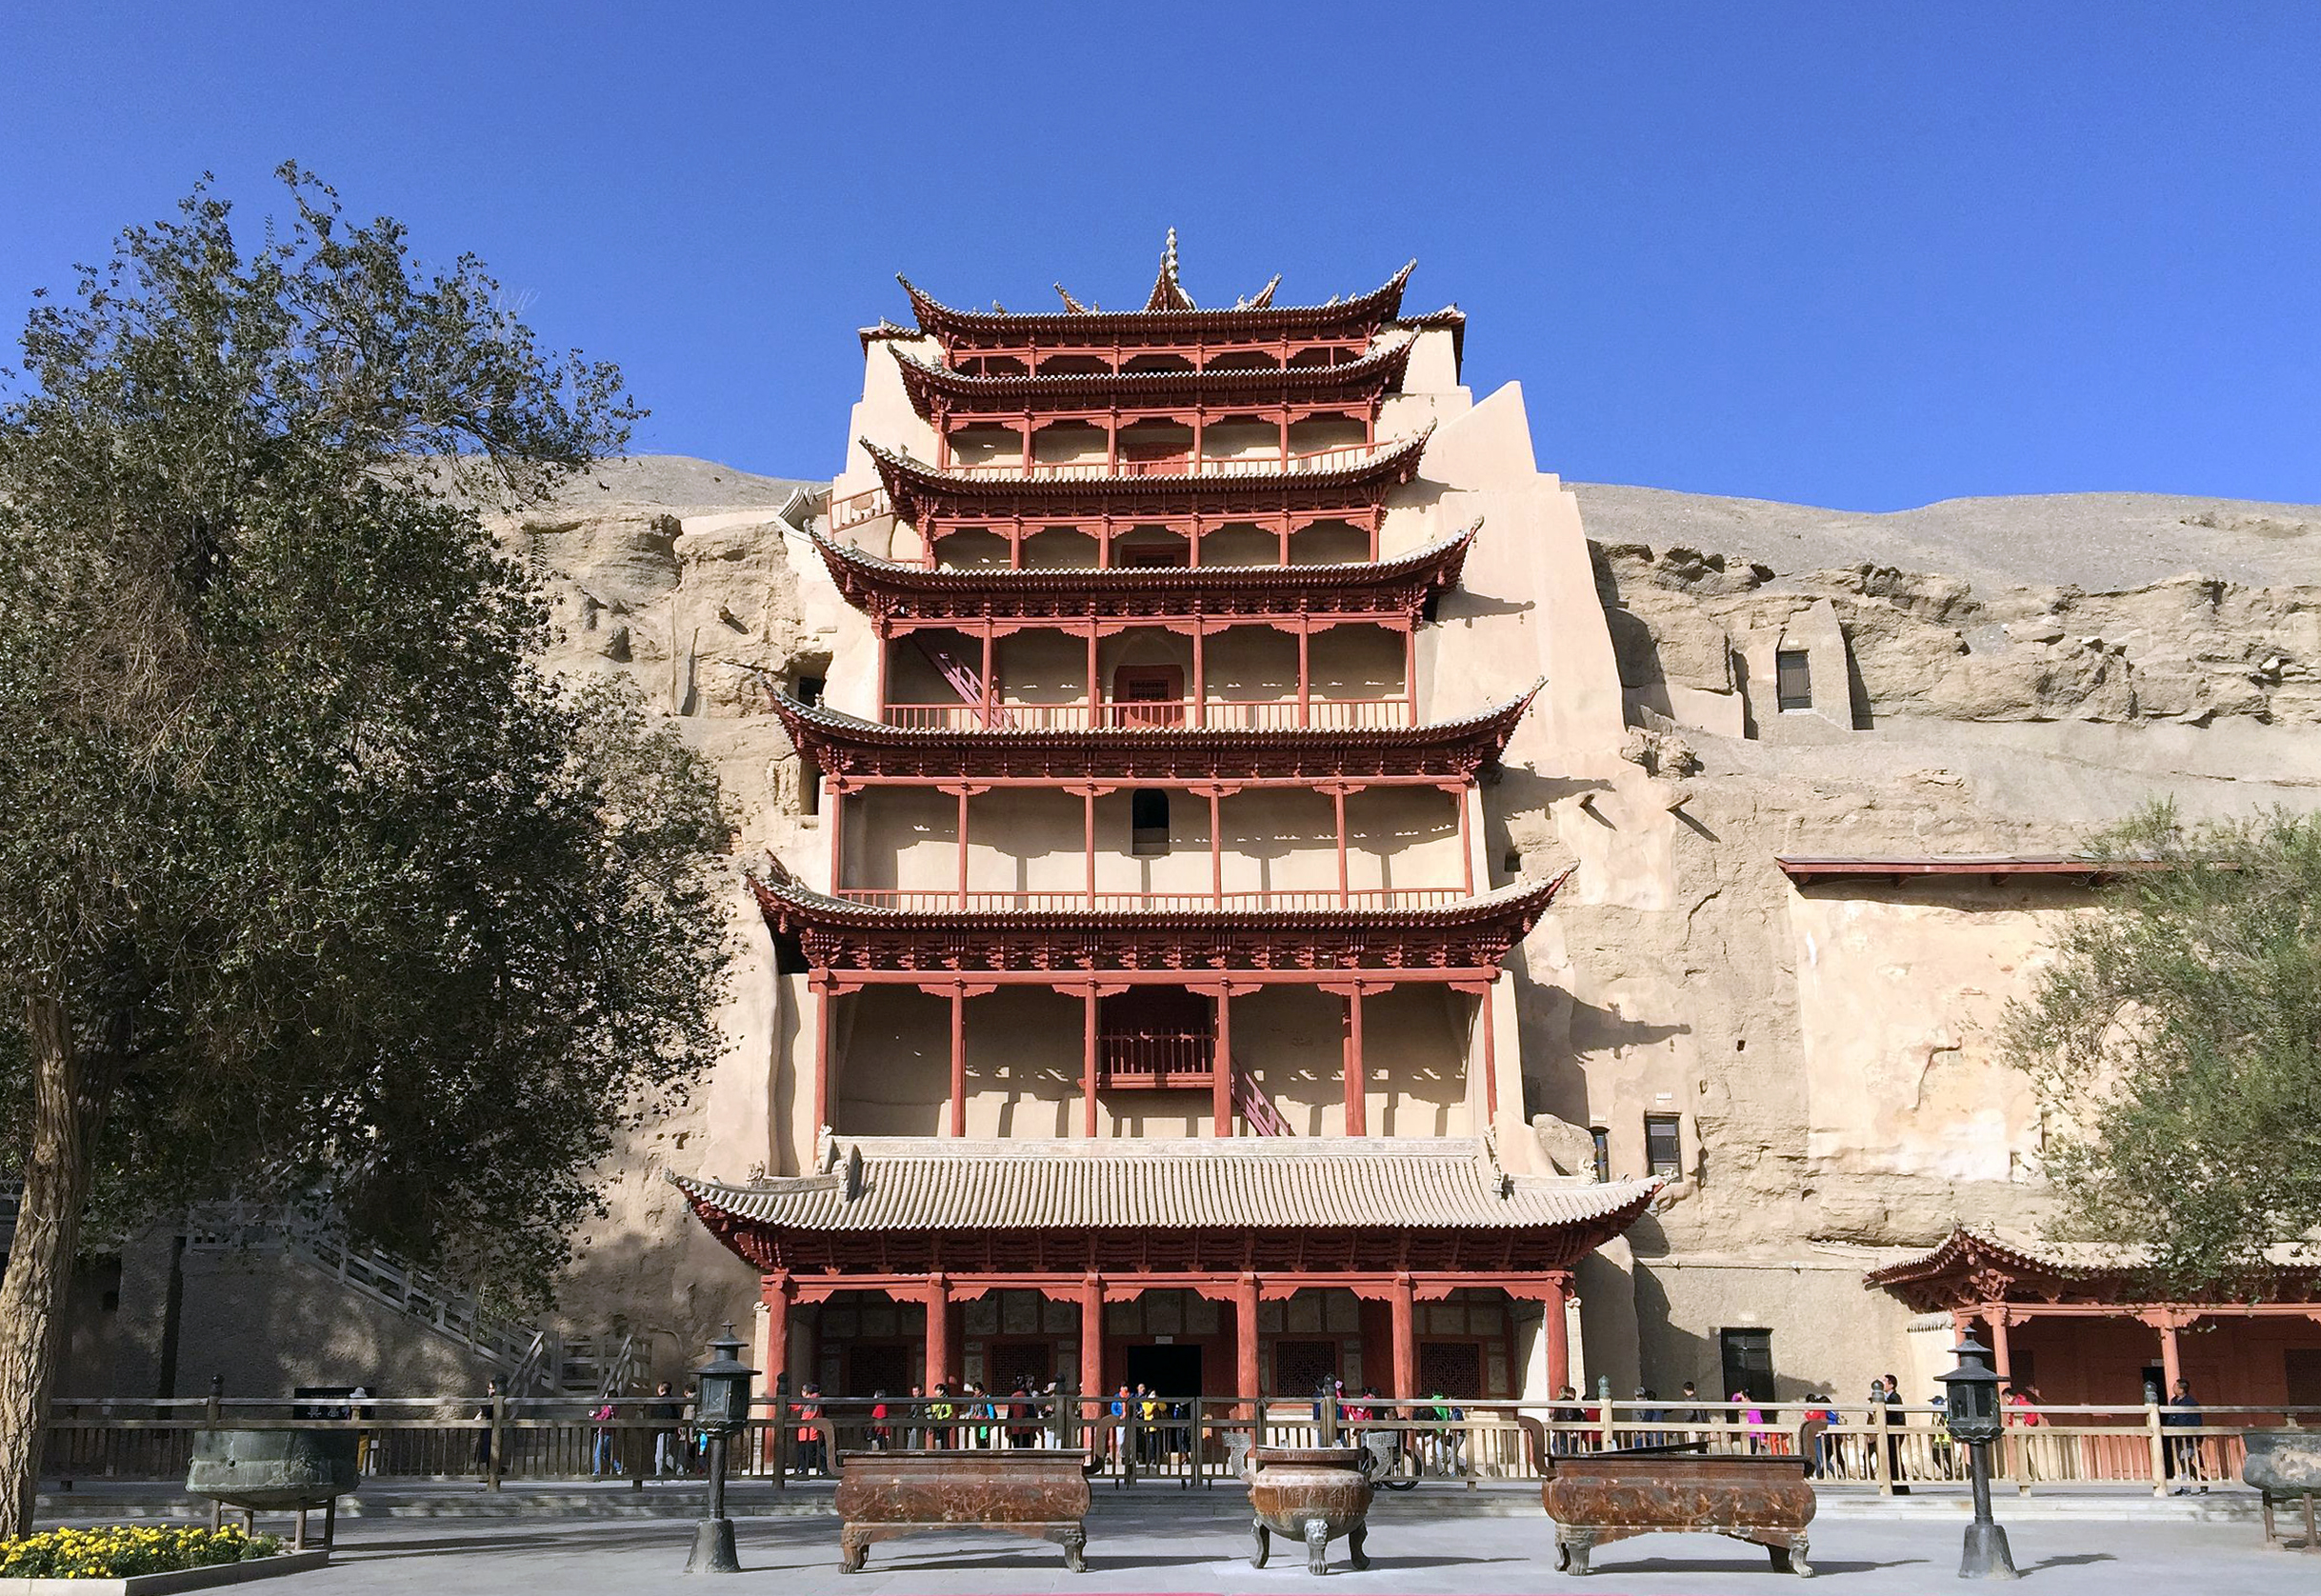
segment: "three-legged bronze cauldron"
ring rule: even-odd
[[[1364,1549],[1368,1513],[1377,1482],[1390,1465],[1391,1439],[1382,1435],[1362,1446],[1312,1447],[1252,1446],[1247,1435],[1228,1434],[1227,1445],[1235,1472],[1249,1485],[1256,1546],[1251,1565],[1262,1569],[1270,1557],[1271,1536],[1277,1533],[1303,1541],[1311,1574],[1327,1574],[1329,1542],[1342,1537],[1347,1541],[1350,1563],[1359,1571],[1370,1566]]]

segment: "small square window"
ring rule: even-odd
[[[1679,1178],[1683,1172],[1680,1118],[1675,1115],[1646,1115],[1645,1120],[1647,1160],[1649,1172],[1653,1175]]]
[[[1591,1129],[1592,1147],[1594,1175],[1597,1182],[1604,1183],[1610,1180],[1610,1160],[1609,1132],[1607,1128],[1598,1127]]]
[[[1777,706],[1780,710],[1806,710],[1813,708],[1808,651],[1800,649],[1779,649],[1775,654]]]

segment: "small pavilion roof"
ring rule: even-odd
[[[1171,1140],[875,1138],[844,1137],[826,1144],[823,1173],[738,1184],[669,1174],[701,1215],[783,1228],[858,1231],[1339,1228],[1504,1229],[1605,1226],[1620,1229],[1641,1213],[1663,1183],[1654,1179],[1595,1182],[1507,1175],[1483,1139],[1293,1137]]]
[[[1391,592],[1395,608],[1413,607],[1428,595],[1455,588],[1482,521],[1478,519],[1459,531],[1390,559],[1293,565],[1077,568],[933,568],[882,558],[810,529],[810,534],[841,593],[856,606],[888,615],[981,613],[1152,612],[1180,609],[1230,612],[1281,611],[1319,607],[1335,611],[1378,605]]]
[[[2137,1244],[2050,1240],[2008,1228],[1959,1227],[1932,1248],[1895,1260],[1866,1272],[1867,1287],[1892,1289],[1914,1306],[1929,1311],[1994,1301],[2049,1302],[2149,1300],[2152,1294],[2137,1286],[2152,1261],[2150,1247]],[[2290,1280],[2302,1280],[2308,1292],[2321,1265],[2321,1247],[2310,1243],[2280,1243],[2268,1249],[2266,1263]]]
[[[1210,404],[1278,394],[1297,398],[1324,398],[1382,392],[1398,384],[1416,341],[1416,331],[1406,330],[1384,340],[1356,359],[1332,364],[1248,369],[1045,374],[972,375],[898,349],[892,350],[917,412],[930,417],[939,398],[955,409],[974,410],[988,407],[1051,406],[1084,398],[1099,405],[1128,408],[1180,398]]]
[[[1371,775],[1467,775],[1494,767],[1515,727],[1544,686],[1544,678],[1515,697],[1465,717],[1406,728],[1340,729],[1233,729],[1184,727],[1083,729],[994,728],[969,730],[902,728],[800,702],[769,684],[769,698],[795,745],[834,774],[1048,776],[1124,780],[1170,775],[1224,780],[1235,774],[1277,774],[1311,779]]]
[[[1413,259],[1373,291],[1317,305],[1279,307],[1271,304],[1210,309],[1194,308],[1178,286],[1173,295],[1166,291],[1175,274],[1167,263],[1146,309],[1133,311],[1070,310],[1025,313],[960,309],[941,303],[904,277],[897,277],[910,298],[914,316],[924,332],[959,338],[1099,341],[1113,339],[1124,341],[1206,331],[1255,339],[1278,332],[1296,332],[1381,324],[1398,315],[1403,292],[1417,263]]]
[[[1117,495],[1177,497],[1225,489],[1247,491],[1272,489],[1294,490],[1410,481],[1433,429],[1431,424],[1411,437],[1330,452],[1331,463],[1288,468],[1269,463],[1236,469],[1234,462],[1212,462],[1208,469],[1149,474],[1049,470],[1029,475],[947,470],[863,437],[859,440],[879,469],[885,489],[897,507],[924,496],[954,501],[1042,499],[1081,500]]]

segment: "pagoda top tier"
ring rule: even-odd
[[[1057,285],[1065,309],[1023,314],[1003,309],[970,310],[946,306],[903,277],[899,279],[910,298],[918,331],[886,323],[865,331],[865,337],[930,335],[955,349],[1125,345],[1150,342],[1173,347],[1195,334],[1213,333],[1233,344],[1287,341],[1362,344],[1399,314],[1404,290],[1416,263],[1412,260],[1376,289],[1314,305],[1278,306],[1272,302],[1279,277],[1230,307],[1200,308],[1186,291],[1179,277],[1175,235],[1171,229],[1157,278],[1140,309],[1109,311],[1082,303]]]

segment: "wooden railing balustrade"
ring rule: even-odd
[[[1450,1399],[1457,1418],[1439,1417],[1435,1403],[1356,1399],[1328,1409],[1311,1399],[1265,1398],[1254,1416],[1233,1396],[1170,1399],[1160,1417],[1112,1413],[1110,1398],[994,1396],[988,1413],[953,1398],[948,1418],[901,1397],[761,1398],[730,1458],[738,1475],[785,1482],[813,1459],[800,1435],[843,1446],[1092,1446],[1116,1482],[1150,1476],[1200,1486],[1228,1481],[1224,1434],[1256,1427],[1267,1445],[1324,1445],[1352,1431],[1397,1434],[1406,1474],[1466,1487],[1539,1478],[1542,1454],[1641,1446],[1694,1446],[1717,1452],[1794,1453],[1811,1432],[1811,1474],[1818,1485],[1890,1491],[1896,1486],[1966,1487],[1966,1450],[1950,1442],[1937,1408],[1833,1404],[1533,1404]],[[698,1472],[704,1451],[687,1419],[665,1417],[657,1397],[616,1398],[610,1420],[593,1417],[603,1405],[574,1399],[448,1396],[366,1398],[358,1413],[312,1399],[61,1400],[52,1404],[42,1475],[52,1482],[183,1480],[196,1428],[352,1428],[364,1434],[367,1471],[383,1479],[648,1480]],[[2171,1409],[2144,1405],[2017,1408],[1994,1457],[1999,1482],[2026,1493],[2114,1485],[2163,1492],[2179,1484],[2236,1488],[2246,1429],[2321,1425],[2321,1407]],[[1833,1412],[1836,1422],[1808,1433],[1807,1421]]]

